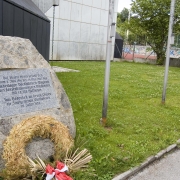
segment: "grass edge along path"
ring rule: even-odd
[[[63,85],[71,103],[73,109],[77,130],[77,135],[85,138],[89,142],[85,145],[93,155],[93,160],[90,165],[89,172],[75,174],[75,179],[80,180],[84,179],[91,180],[110,180],[114,176],[142,163],[148,157],[155,154],[161,150],[176,142],[180,137],[180,94],[180,68],[170,67],[169,72],[166,100],[166,104],[162,106],[161,102],[164,74],[164,67],[153,65],[122,62],[112,62],[111,65],[108,112],[107,127],[103,128],[99,123],[101,117],[104,80],[105,62],[76,62],[53,62],[53,65],[79,70],[79,73],[72,72],[64,73],[57,73],[57,75]]]

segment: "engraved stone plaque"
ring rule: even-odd
[[[49,70],[47,69],[27,69],[21,70],[23,69],[19,70],[1,70],[0,73],[0,117],[4,117],[21,114],[25,114],[25,113],[38,111],[40,110],[52,108],[59,107],[58,101],[55,94],[51,79]]]

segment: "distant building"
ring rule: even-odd
[[[123,43],[123,39],[116,31],[115,40],[114,54],[114,58],[119,58],[117,59],[122,58]]]
[[[29,39],[37,49],[47,61],[49,60],[49,56],[50,26],[50,21],[40,9],[30,0],[0,0],[0,35],[7,36],[14,36]]]
[[[59,1],[59,6],[55,6],[55,14],[54,37],[53,56],[53,60],[105,60],[106,58],[107,29],[108,22],[108,18],[109,0],[56,0]],[[50,52],[50,58],[51,60],[52,40],[52,31],[53,25],[52,27],[53,17],[53,6],[45,13],[51,21]],[[32,0],[38,5],[39,3],[39,7],[42,11],[44,7],[42,3],[47,3],[49,0]],[[116,23],[117,16],[118,0],[115,0],[115,8],[114,19]],[[114,53],[114,39],[113,37],[112,58]]]

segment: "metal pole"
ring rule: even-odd
[[[132,60],[134,61],[135,48],[135,43],[134,41],[133,50],[133,56]]]
[[[169,24],[168,39],[167,47],[166,58],[165,67],[164,82],[162,97],[162,103],[165,104],[166,93],[166,89],[168,77],[168,73],[169,65],[170,55],[171,39],[173,27],[174,10],[175,6],[175,0],[171,0],[171,4],[170,15]]]
[[[53,54],[54,40],[54,27],[55,13],[55,5],[53,5],[53,22],[52,35],[52,49],[51,60],[53,60]]]
[[[106,56],[106,65],[105,72],[104,89],[103,103],[102,112],[102,117],[101,122],[103,126],[105,126],[107,117],[108,100],[109,81],[110,73],[110,64],[112,48],[112,39],[115,28],[112,27],[115,27],[115,24],[111,22],[113,22],[114,8],[114,0],[109,0],[109,7],[108,22],[108,26],[107,39]]]

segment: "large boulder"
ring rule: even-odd
[[[58,107],[43,108],[33,110],[29,112],[24,112],[17,114],[10,113],[10,116],[8,116],[8,113],[3,113],[1,108],[0,115],[0,153],[2,156],[3,144],[4,139],[5,140],[13,126],[17,124],[23,120],[32,116],[39,115],[47,115],[52,117],[61,122],[69,128],[69,131],[72,137],[75,137],[76,131],[75,125],[72,108],[68,98],[60,82],[52,68],[39,52],[36,49],[30,41],[31,40],[15,37],[0,36],[0,73],[5,71],[22,70],[40,69],[47,69],[50,73],[50,77],[52,81],[53,94],[57,101]],[[50,140],[46,139],[45,140],[37,138],[27,145],[26,150],[27,154],[34,159],[35,152],[40,155],[42,159],[45,159],[52,155],[53,151],[53,144]],[[0,169],[4,168],[4,162],[2,158],[0,158]],[[1,105],[0,108],[2,107],[4,105]],[[0,92],[0,97],[2,94]]]

